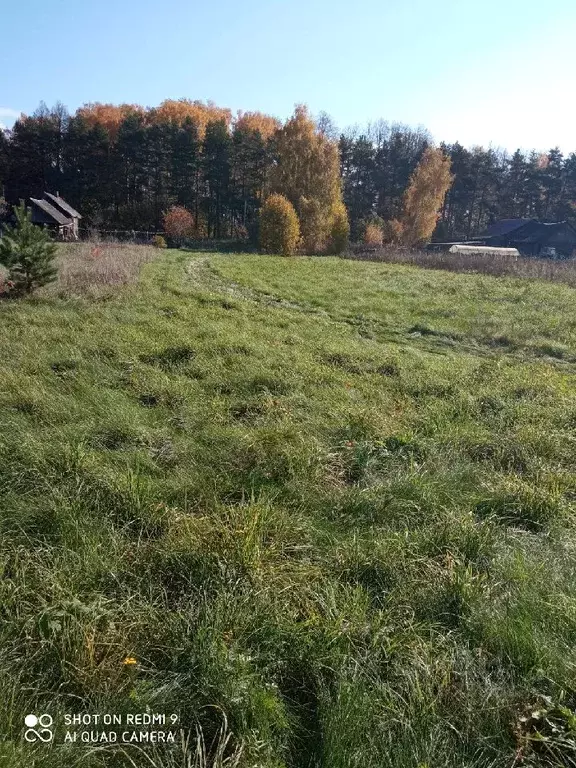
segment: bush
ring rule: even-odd
[[[301,197],[298,204],[300,225],[302,238],[302,247],[307,254],[318,254],[324,252],[326,248],[329,235],[330,224],[329,213],[319,200],[315,198],[311,198]]]
[[[163,218],[164,229],[168,236],[174,239],[178,245],[182,244],[184,238],[191,237],[195,234],[194,217],[187,209],[181,206],[172,206],[169,210],[164,213]]]
[[[342,201],[338,201],[333,208],[333,215],[329,243],[329,249],[330,253],[335,254],[343,253],[346,249],[348,244],[350,233],[350,227],[346,207]]]
[[[367,223],[364,230],[363,241],[365,245],[372,246],[381,246],[383,243],[383,232],[381,227],[375,223]]]
[[[155,235],[152,240],[152,244],[155,248],[159,248],[162,249],[167,248],[167,244],[165,238],[161,235]]]
[[[291,203],[283,195],[273,194],[265,200],[260,213],[260,247],[266,252],[275,254],[292,255],[296,252],[300,237],[300,228],[298,218],[295,210]]]
[[[397,219],[383,221],[382,229],[383,241],[388,244],[398,244],[402,241],[403,229],[404,229],[402,223]]]
[[[249,231],[247,226],[243,224],[236,225],[233,235],[234,234],[235,239],[245,241],[249,239]]]
[[[30,293],[34,290],[55,280],[57,271],[53,264],[57,251],[57,247],[45,230],[32,224],[30,215],[27,211],[23,201],[14,211],[16,218],[16,225],[12,227],[6,227],[4,235],[0,241],[0,263],[9,270],[8,281],[11,285],[11,289],[15,294]]]

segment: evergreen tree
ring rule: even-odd
[[[471,210],[469,236],[484,229],[499,217],[499,199],[505,159],[492,149],[475,148],[472,152],[472,159],[476,174],[475,183],[475,195]]]
[[[150,213],[142,223],[152,222],[154,229],[161,227],[162,211],[168,206],[171,183],[173,136],[176,129],[171,123],[156,121],[146,127],[144,150],[145,154],[146,188],[146,199],[147,207]]]
[[[205,206],[207,215],[208,235],[220,238],[226,234],[225,221],[225,216],[229,201],[231,166],[231,138],[224,118],[208,122],[203,143],[203,157],[204,177],[207,193]]]
[[[7,268],[9,273],[8,278],[12,285],[15,293],[29,293],[36,289],[53,281],[57,275],[57,271],[54,265],[57,247],[46,231],[32,224],[30,216],[23,202],[14,210],[16,221],[15,227],[6,227],[3,236],[0,240],[0,264]]]
[[[181,125],[177,127],[172,137],[172,154],[171,193],[177,204],[185,207],[195,213],[195,225],[198,229],[198,211],[200,192],[200,174],[201,164],[200,153],[201,149],[198,126],[191,117],[187,116]]]
[[[270,163],[270,143],[262,133],[260,127],[253,127],[244,120],[235,126],[232,138],[232,181],[233,187],[231,195],[235,221],[248,230],[253,226],[262,197],[266,171]]]
[[[561,198],[558,204],[557,215],[558,220],[570,220],[574,221],[576,217],[576,153],[571,153],[564,161],[564,183]]]
[[[114,216],[113,202],[115,198],[114,173],[110,160],[111,149],[109,134],[101,124],[90,125],[81,115],[75,115],[70,121],[63,148],[63,157],[64,173],[61,191],[64,197],[76,208],[82,212],[85,225],[99,223],[105,218],[110,221]]]
[[[555,220],[560,216],[561,200],[566,182],[564,170],[565,165],[563,156],[561,151],[556,147],[548,152],[545,162],[542,169],[542,181],[543,195],[541,215],[544,220]]]
[[[427,133],[420,130],[415,131],[404,125],[398,124],[392,126],[389,131],[382,125],[377,125],[376,134],[378,143],[375,156],[374,182],[377,190],[376,213],[384,219],[391,219],[399,216],[402,209],[403,195],[410,181],[411,176],[421,158],[424,151],[430,142],[430,138]]]
[[[145,146],[146,128],[145,119],[142,114],[133,112],[127,115],[120,124],[114,154],[116,161],[117,176],[115,180],[116,184],[116,205],[118,213],[118,218],[117,222],[120,226],[138,229],[142,226],[150,223],[151,208],[146,205],[146,197],[148,186],[148,171],[146,154],[143,150]]]
[[[58,102],[51,110],[42,102],[37,110],[29,117],[24,116],[16,122],[11,133],[10,148],[10,172],[7,184],[7,198],[15,204],[18,200],[40,195],[47,189],[61,190],[63,178],[63,147],[69,119],[66,108]]]
[[[522,190],[522,198],[527,218],[540,218],[543,211],[543,168],[547,162],[546,156],[533,150],[529,155],[527,161],[527,171]]]
[[[346,160],[341,162],[344,201],[349,213],[353,240],[361,237],[362,223],[365,219],[374,214],[377,200],[377,189],[375,181],[375,157],[376,151],[372,143],[364,134],[352,141],[343,136],[340,140],[340,147],[341,157]]]
[[[524,218],[526,215],[526,202],[523,193],[523,191],[528,171],[528,167],[525,156],[518,148],[514,153],[511,158],[507,158],[503,172],[498,212],[500,218]]]
[[[10,147],[7,132],[0,127],[0,196],[3,196],[4,188],[8,175],[8,168]]]

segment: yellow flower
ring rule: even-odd
[[[123,664],[127,666],[137,665],[137,660],[133,657],[128,656],[124,659]]]

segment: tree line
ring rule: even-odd
[[[165,210],[178,205],[191,212],[197,237],[254,237],[264,196],[278,191],[290,200],[299,215],[302,235],[313,241],[315,231],[321,240],[328,224],[319,210],[336,210],[342,198],[348,214],[352,240],[359,240],[376,227],[389,240],[401,239],[400,230],[406,231],[406,196],[415,172],[433,143],[427,130],[381,121],[340,134],[326,114],[313,122],[301,107],[285,124],[263,113],[233,113],[214,104],[183,99],[166,101],[154,109],[131,105],[87,104],[71,116],[60,103],[49,109],[43,103],[32,115],[20,117],[11,131],[0,131],[0,189],[11,206],[47,191],[57,191],[84,214],[84,226],[106,229],[161,229]],[[439,148],[449,161],[452,178],[441,198],[432,236],[436,239],[464,239],[500,218],[532,217],[544,220],[574,219],[573,202],[576,198],[576,153],[565,157],[557,148],[545,153],[508,153],[491,149],[441,143]],[[321,142],[312,152],[310,130]],[[334,163],[338,166],[338,178],[334,178]]]
[[[240,114],[233,121],[231,112],[209,103],[181,101],[165,102],[156,109],[145,109],[136,105],[87,105],[70,116],[61,103],[50,109],[43,104],[31,115],[18,120],[11,131],[0,133],[0,181],[7,203],[14,206],[21,200],[41,196],[44,191],[57,191],[84,215],[84,225],[112,229],[160,229],[164,210],[174,204],[184,206],[193,212],[199,236],[221,237],[242,235],[254,220],[261,200],[265,172],[271,161],[271,139],[280,122],[258,113]]]
[[[449,144],[441,142],[439,147],[450,160],[453,180],[443,202],[434,236],[436,240],[465,239],[477,233],[496,220],[510,218],[534,218],[545,221],[574,220],[576,195],[576,152],[565,157],[557,147],[545,153],[516,151],[512,154],[491,148],[476,147],[466,148],[459,143]],[[354,129],[342,135],[339,141],[345,202],[349,211],[353,238],[359,238],[364,220],[373,215],[388,221],[397,216],[402,198],[402,192],[426,149],[431,143],[431,137],[425,129],[413,129],[380,121],[362,131]]]

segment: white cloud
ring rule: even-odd
[[[21,113],[20,111],[7,107],[0,106],[0,127],[5,128],[7,127],[6,123],[11,124],[20,117]]]

